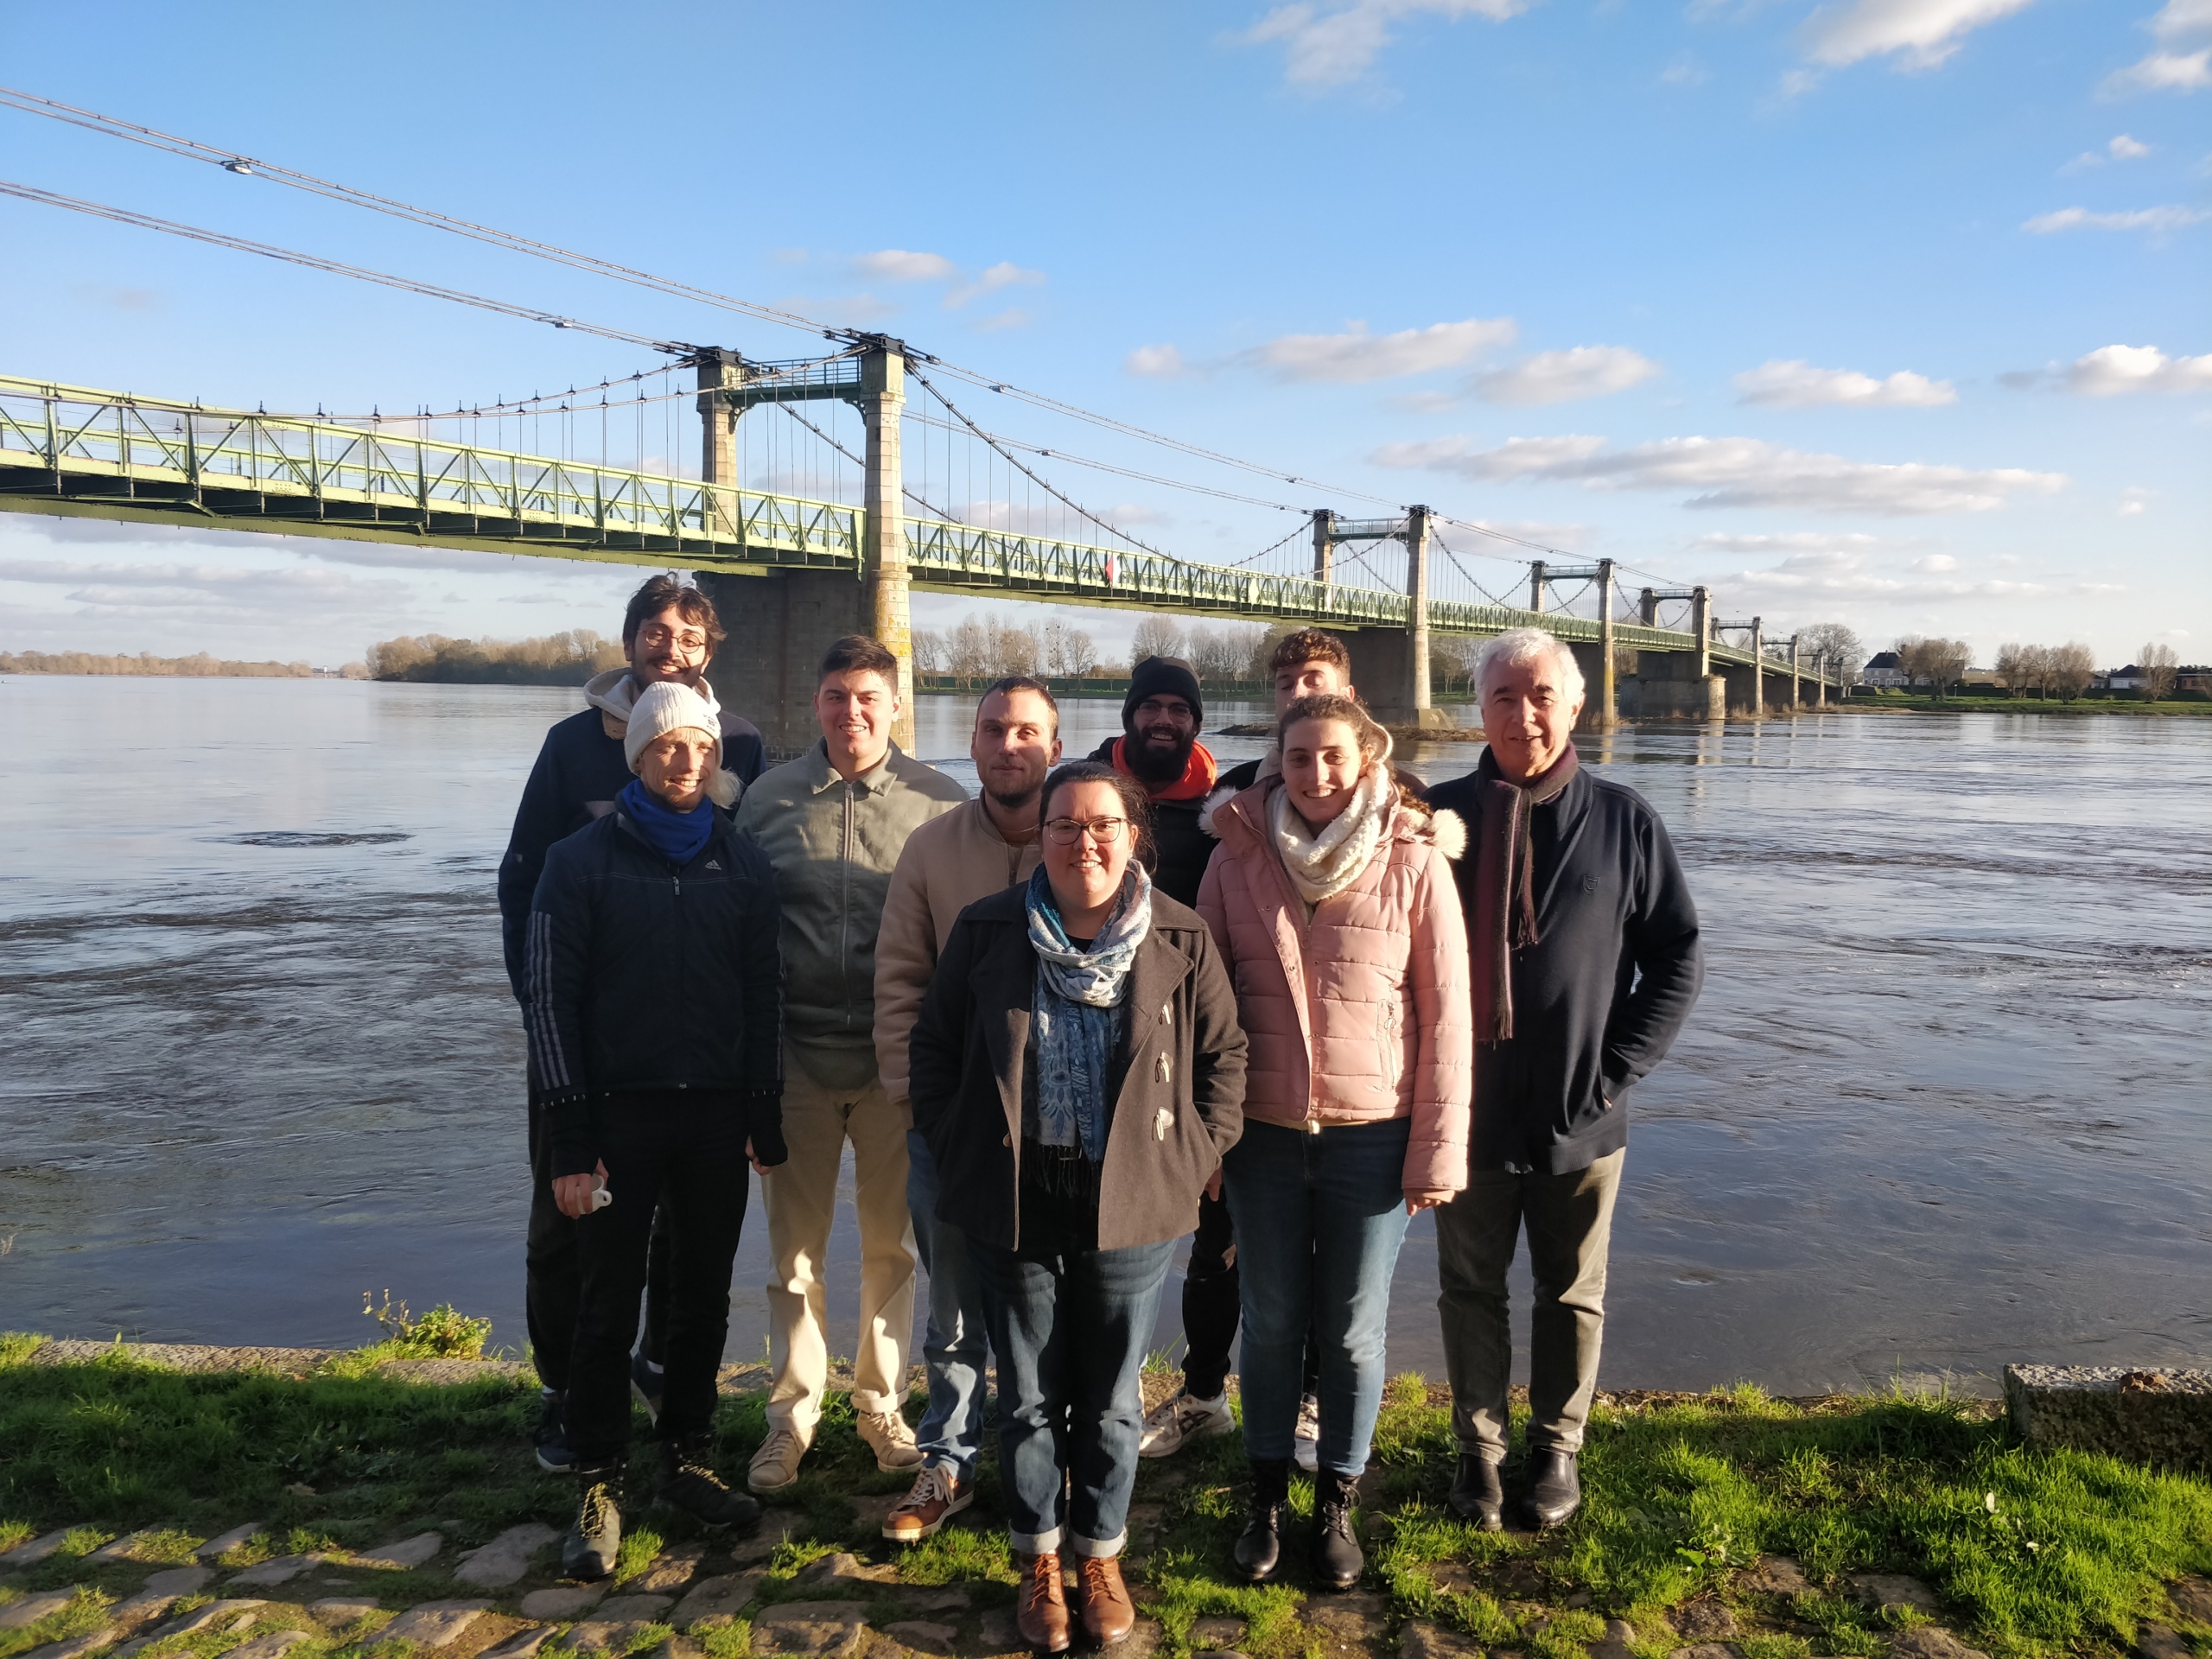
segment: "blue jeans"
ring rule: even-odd
[[[1136,1471],[1143,1412],[1140,1377],[1175,1241],[1114,1249],[1052,1254],[1011,1251],[971,1241],[999,1364],[1001,1469],[1014,1548],[1024,1554],[1069,1551],[1085,1558],[1116,1556],[1126,1541],[1126,1516]]]
[[[1279,1460],[1291,1458],[1302,1387],[1303,1353],[1310,1322],[1320,1357],[1319,1466],[1354,1478],[1364,1471],[1383,1389],[1389,1286],[1408,1224],[1402,1176],[1411,1128],[1408,1119],[1325,1128],[1319,1135],[1247,1118],[1242,1138],[1224,1160],[1224,1187],[1239,1244],[1243,1320],[1242,1384],[1247,1458]]]
[[[927,1462],[949,1468],[963,1482],[971,1478],[981,1448],[988,1353],[988,1323],[976,1268],[966,1235],[956,1226],[938,1220],[938,1178],[926,1136],[910,1128],[908,1194],[917,1251],[929,1282],[924,1351],[929,1383],[929,1404],[916,1435]]]

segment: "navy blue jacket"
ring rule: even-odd
[[[1684,874],[1657,813],[1634,791],[1581,768],[1551,803],[1534,808],[1530,819],[1538,944],[1516,950],[1511,962],[1514,1036],[1504,1043],[1477,1041],[1470,1169],[1566,1173],[1582,1169],[1627,1143],[1630,1091],[1665,1055],[1687,1019],[1703,978],[1699,925]],[[1477,911],[1474,881],[1481,818],[1479,782],[1497,773],[1487,751],[1475,773],[1429,788],[1431,807],[1459,812],[1470,828],[1469,849],[1453,870],[1471,932]]]
[[[523,1001],[536,1101],[551,1132],[555,1176],[592,1173],[598,1153],[590,1142],[593,1103],[612,1094],[686,1090],[731,1093],[747,1101],[748,1128],[764,1164],[780,1161],[783,1019],[778,906],[772,873],[764,856],[720,815],[702,850],[681,867],[655,849],[619,806],[550,849],[526,925]]]
[[[524,938],[530,910],[548,851],[553,844],[612,810],[614,798],[632,777],[620,739],[607,735],[601,710],[594,706],[556,724],[548,732],[524,790],[497,878],[505,967],[518,1001],[523,997]],[[725,712],[722,716],[721,766],[748,786],[765,767],[765,747],[761,734],[749,722]]]

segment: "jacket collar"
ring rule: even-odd
[[[828,760],[826,739],[819,739],[802,757],[808,785],[811,793],[819,794],[845,780]],[[864,793],[881,794],[894,779],[894,762],[903,755],[894,741],[887,749],[884,759],[874,767],[862,773],[853,781]]]

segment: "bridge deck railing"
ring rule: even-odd
[[[133,509],[183,508],[213,521],[315,520],[338,535],[407,530],[467,545],[503,545],[569,557],[667,556],[698,568],[798,567],[859,571],[866,517],[858,506],[482,447],[428,435],[405,418],[360,425],[296,416],[242,411],[0,376],[0,496],[61,498],[128,517]],[[1141,549],[1116,548],[932,519],[904,520],[909,571],[918,586],[1351,628],[1404,627],[1409,601],[1392,590],[1201,563]],[[1434,599],[1427,610],[1433,631],[1478,635],[1535,624],[1575,643],[1597,643],[1602,632],[1595,619]],[[1616,644],[1634,649],[1684,652],[1695,643],[1687,632],[1618,623]],[[1748,665],[1749,652],[1714,644],[1713,661]]]

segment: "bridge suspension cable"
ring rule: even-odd
[[[515,317],[676,354],[690,353],[696,347],[469,293],[369,269],[6,181],[0,181],[0,194],[232,250],[250,253]]]

